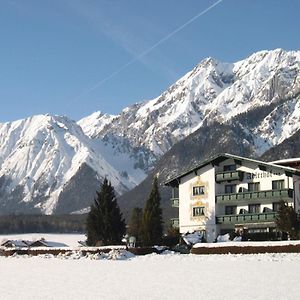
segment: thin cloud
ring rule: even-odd
[[[171,32],[160,39],[145,50],[139,51],[135,45],[139,45],[139,42],[134,42],[132,37],[128,38],[120,28],[120,27],[113,24],[104,16],[101,16],[101,25],[99,29],[102,33],[106,34],[110,37],[120,42],[123,48],[131,54],[133,58],[123,65],[104,78],[88,89],[84,91],[74,98],[73,97],[72,102],[76,101],[94,90],[98,88],[111,79],[126,69],[135,62],[140,61],[147,65],[147,61],[145,59],[146,56],[162,44],[178,33],[186,27],[224,1],[222,0],[218,0],[208,7],[200,12],[183,24]],[[99,14],[96,22],[95,18],[95,14],[88,10],[82,7],[77,11],[95,25],[99,26]]]

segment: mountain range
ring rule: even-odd
[[[159,175],[160,182],[180,171],[190,167],[196,162],[219,152],[227,152],[269,160],[299,155],[300,105],[300,51],[287,51],[278,49],[270,51],[260,51],[237,63],[223,63],[211,58],[204,59],[191,71],[176,82],[157,98],[134,104],[122,110],[120,114],[113,115],[97,112],[76,122],[64,116],[40,115],[9,123],[0,123],[0,213],[84,213],[92,201],[96,191],[104,177],[108,177],[120,198],[120,206],[128,213],[133,206],[142,206],[151,184],[151,178],[155,175]],[[171,212],[167,200],[167,189],[162,189],[164,207],[167,215]]]

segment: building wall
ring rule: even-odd
[[[294,194],[294,199],[295,211],[298,213],[300,213],[300,176],[295,176],[294,174],[293,178]]]
[[[245,163],[243,160],[243,165],[237,165],[237,170],[245,171],[245,175],[243,180],[237,184],[237,193],[240,188],[248,189],[248,183],[260,182],[260,190],[272,190],[272,180],[279,180],[283,179],[285,182],[285,188],[293,188],[293,181],[292,177],[287,177],[283,171],[274,170],[273,168],[269,168],[265,171],[260,170],[257,164],[251,163]],[[217,167],[216,172],[222,172],[224,165],[234,164],[234,160],[227,160],[223,162]],[[224,184],[217,184],[216,191],[220,194],[225,193]]]
[[[179,220],[180,232],[184,233],[202,230],[206,230],[206,241],[213,242],[216,236],[215,205],[215,173],[214,169],[210,164],[197,172],[197,175],[194,173],[189,174],[181,179],[179,190]],[[193,196],[193,186],[204,186],[204,195]],[[204,207],[204,216],[193,216],[193,207]]]
[[[260,183],[260,191],[272,190],[272,181],[279,180],[284,180],[284,188],[293,188],[293,177],[289,177],[285,175],[285,172],[280,170],[269,167],[264,171],[260,170],[256,163],[242,161],[242,165],[237,165],[237,170],[244,171],[244,177],[242,181],[236,181],[228,182],[216,183],[216,194],[225,194],[225,185],[236,184],[236,192],[248,192],[248,183]],[[264,210],[272,210],[273,206],[272,202],[277,202],[281,199],[267,200],[262,199],[255,202],[261,205],[260,212],[264,212]],[[216,168],[216,172],[222,172],[225,165],[235,164],[233,160],[230,159],[223,162]],[[225,214],[225,205],[217,205],[216,210],[216,215],[221,215]],[[244,209],[248,212],[248,204],[243,203],[243,204],[237,206],[237,213],[239,213],[240,209]],[[286,199],[292,204],[294,200],[290,199]],[[299,206],[300,208],[300,201]]]
[[[294,200],[296,211],[300,211],[300,176],[287,177],[283,170],[276,169],[271,166],[262,171],[256,163],[242,161],[242,165],[236,165],[236,169],[244,172],[244,176],[242,180],[228,181],[216,183],[215,178],[216,173],[224,171],[224,166],[236,164],[233,159],[228,159],[217,166],[208,165],[200,169],[181,178],[179,188],[179,227],[181,233],[205,230],[206,234],[206,238],[208,242],[213,242],[222,229],[234,228],[234,225],[216,224],[216,216],[221,215],[225,215],[225,207],[231,203],[216,204],[216,195],[225,194],[225,186],[231,184],[236,184],[236,193],[243,192],[248,192],[248,183],[260,183],[260,191],[272,190],[272,181],[279,180],[284,180],[284,189],[294,189],[294,199],[288,198],[283,200],[289,201],[290,205],[294,205]],[[237,215],[242,208],[248,213],[248,204],[253,203],[260,204],[260,213],[265,212],[271,212],[273,209],[273,203],[281,200],[277,198],[272,199],[260,199],[250,202],[246,200],[232,204],[237,206]],[[193,188],[196,186],[204,186],[204,194],[193,196]],[[204,207],[204,215],[198,216],[193,216],[193,207]],[[263,227],[270,226],[270,223],[263,224],[254,225]]]

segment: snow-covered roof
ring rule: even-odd
[[[31,243],[30,241],[20,240],[8,240],[4,241],[1,245],[1,246],[8,247],[19,247],[17,248],[25,247],[29,247],[27,246]]]
[[[277,164],[282,164],[280,163],[284,164],[289,163],[300,162],[300,158],[288,158],[290,159],[286,159],[278,160],[270,162],[270,163]]]
[[[41,246],[48,247],[67,247],[69,246],[63,243],[50,241],[47,241],[43,239],[42,239],[40,240],[35,241],[30,244],[30,247],[37,247]]]
[[[67,247],[69,246],[65,244],[60,242],[47,241],[43,239],[39,239],[41,240],[32,241],[26,240],[8,240],[4,241],[1,245],[3,247],[15,247],[19,248],[36,247]]]
[[[294,168],[289,167],[276,164],[269,162],[265,162],[254,159],[248,158],[243,157],[227,153],[223,153],[214,156],[198,164],[194,167],[174,177],[167,180],[166,180],[164,184],[167,185],[171,186],[178,185],[178,180],[183,177],[203,167],[212,163],[217,164],[227,159],[233,159],[239,161],[245,161],[254,163],[258,165],[267,167],[271,167],[275,169],[282,170],[289,172],[293,174],[300,175],[300,171]]]

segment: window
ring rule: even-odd
[[[225,192],[226,194],[231,193],[236,193],[236,185],[225,185]]]
[[[172,198],[179,198],[179,189],[177,188],[172,188]]]
[[[193,196],[202,195],[204,195],[205,187],[203,186],[194,186],[193,189]]]
[[[259,191],[260,189],[260,183],[258,182],[254,182],[256,183],[248,183],[248,191]]]
[[[203,216],[205,215],[204,212],[205,207],[193,207],[193,216]]]
[[[284,189],[284,180],[274,180],[276,181],[272,181],[272,190],[283,189]]]
[[[263,209],[263,213],[273,212],[272,211],[272,209],[268,207],[264,207]]]
[[[223,170],[225,172],[232,171],[236,171],[236,165],[234,164],[232,165],[224,165]]]
[[[247,212],[247,210],[243,208],[241,208],[239,212],[239,214],[246,214]]]
[[[248,209],[249,213],[260,213],[260,204],[252,204],[248,206]]]
[[[276,202],[272,203],[272,208],[274,212],[278,212],[280,207],[280,203],[279,202]]]
[[[254,234],[257,233],[264,233],[268,232],[268,228],[249,228],[248,231],[248,233]]]
[[[238,192],[240,193],[247,192],[247,189],[243,187],[239,187]]]
[[[231,215],[236,214],[237,210],[237,206],[225,206],[225,215]]]

